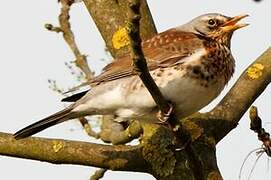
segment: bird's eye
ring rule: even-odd
[[[210,19],[209,18],[208,23],[210,26],[215,26],[216,25],[216,21],[214,19]]]

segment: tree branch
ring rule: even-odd
[[[104,118],[101,127],[100,137],[104,142],[111,143],[114,145],[123,144],[125,144],[139,137],[142,133],[143,132],[141,124],[137,121],[133,121],[129,123],[127,128],[125,128],[122,126],[124,125],[119,123],[114,121],[115,120]]]
[[[20,140],[15,140],[11,134],[4,133],[0,133],[0,155],[4,155],[9,156],[29,159],[49,162],[55,164],[71,164],[78,165],[91,166],[114,170],[125,171],[131,171],[146,172],[147,163],[142,156],[141,153],[142,148],[139,146],[117,145],[119,146],[104,145],[75,141],[69,141],[57,139],[36,138],[32,137]]]
[[[169,112],[170,108],[169,104],[163,96],[158,87],[151,76],[148,69],[146,60],[143,53],[141,46],[142,41],[140,37],[140,25],[140,18],[141,18],[139,10],[140,10],[140,0],[129,0],[129,5],[130,9],[128,11],[129,22],[128,31],[129,38],[130,42],[131,52],[131,59],[133,60],[134,70],[138,75],[152,96],[155,102],[162,113],[166,113]]]
[[[122,43],[118,46],[116,46],[113,40],[116,35],[124,30],[126,26],[128,14],[129,5],[127,0],[113,0],[103,1],[87,0],[83,0],[88,10],[100,32],[102,36],[105,41],[107,47],[111,54],[115,58],[120,57],[129,52],[128,42]],[[140,34],[143,40],[148,39],[157,34],[157,32],[146,0],[140,0],[141,4],[141,8],[140,9],[142,17],[141,19]],[[119,39],[122,40],[122,38]]]
[[[248,109],[254,101],[258,98],[268,85],[271,81],[271,48],[268,48],[265,52],[250,65],[242,74],[234,85],[221,101],[214,109],[209,112],[205,113],[197,113],[189,117],[184,120],[180,120],[180,123],[184,124],[188,122],[192,122],[196,124],[201,128],[202,128],[202,132],[196,132],[197,138],[199,138],[204,131],[204,135],[214,138],[216,144],[217,143],[228,134],[231,130],[235,128],[243,115]]]
[[[78,118],[78,119],[80,123],[84,129],[84,131],[91,137],[95,137],[93,138],[99,139],[100,137],[99,133],[97,133],[94,131],[93,131],[91,126],[88,121],[85,117],[82,117]]]
[[[257,107],[253,106],[250,109],[249,114],[251,122],[250,123],[250,129],[254,131],[258,135],[258,139],[263,143],[263,147],[264,151],[269,156],[271,156],[271,143],[270,134],[267,132],[265,130],[262,126],[262,121],[258,114]]]
[[[81,53],[75,41],[74,35],[71,29],[71,26],[69,21],[70,15],[69,16],[70,8],[74,2],[75,1],[67,0],[59,0],[62,6],[61,8],[61,12],[59,16],[59,21],[60,27],[54,27],[54,26],[50,24],[46,24],[45,27],[47,29],[51,31],[57,32],[57,33],[61,32],[63,33],[63,37],[66,42],[72,51],[74,55],[76,58],[75,62],[76,66],[82,70],[88,80],[92,79],[94,74],[89,67],[87,62],[86,55],[81,54]]]
[[[235,128],[238,123],[243,115],[257,98],[265,89],[271,81],[271,48],[269,48],[246,69],[235,84],[218,105],[211,111],[205,115],[211,119],[217,119],[225,121],[229,125],[225,126],[217,125],[221,122],[217,121],[212,122],[216,128],[215,132],[215,138],[217,142],[227,135],[233,128]]]
[[[96,172],[91,176],[90,180],[98,180],[102,179],[104,175],[107,170],[105,169],[98,169],[100,170],[96,170]]]

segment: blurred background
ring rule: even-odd
[[[64,63],[74,60],[73,55],[60,34],[49,32],[44,28],[44,23],[51,23],[57,25],[60,6],[56,1],[38,0],[29,0],[27,1],[2,1],[0,8],[0,18],[1,22],[0,35],[0,57],[1,107],[0,132],[6,132],[13,133],[21,128],[63,108],[63,104],[59,101],[62,97],[49,88],[48,78],[56,80],[59,86],[65,88],[71,87],[77,83]],[[202,111],[208,111],[217,104],[237,79],[243,70],[271,45],[271,26],[270,22],[271,12],[271,1],[265,0],[258,2],[250,0],[222,0],[218,1],[214,0],[195,1],[185,0],[181,1],[177,0],[166,1],[162,0],[148,0],[150,9],[159,32],[184,23],[197,16],[205,13],[216,12],[231,16],[247,13],[251,16],[245,20],[250,26],[236,32],[233,37],[232,44],[232,51],[236,61],[236,72],[227,87],[219,97]],[[9,180],[22,179],[32,180],[37,179],[44,179],[87,180],[97,168],[69,165],[55,165],[43,162],[0,156],[0,178]],[[233,180],[238,179],[239,170],[247,154],[261,145],[256,136],[249,128],[249,120],[247,112],[237,127],[217,145],[217,153],[218,165],[225,180]],[[110,62],[111,58],[104,50],[105,45],[96,27],[83,4],[79,3],[73,6],[71,12],[71,24],[80,50],[88,56],[90,67],[98,74],[103,66]],[[98,142],[88,137],[83,130],[79,122],[72,120],[39,133],[37,136]],[[270,112],[271,102],[270,86],[257,100],[254,105],[258,106],[260,115],[263,120],[263,126],[271,133],[271,116]],[[268,164],[269,158],[264,154],[259,160],[251,176],[250,180],[263,180],[270,179],[271,171]],[[152,176],[140,173],[120,172],[107,171],[103,180],[120,179],[139,179],[154,180]],[[242,174],[242,179],[247,179],[257,156],[254,152],[245,164]]]

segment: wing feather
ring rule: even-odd
[[[142,46],[143,52],[147,61],[148,67],[150,71],[160,68],[172,66],[179,64],[184,62],[185,57],[189,56],[198,49],[203,47],[204,39],[200,38],[199,35],[189,32],[185,32],[174,29],[169,30],[161,33],[146,41],[142,42]],[[129,54],[128,54],[118,59],[115,59],[114,61],[103,68],[103,72],[90,81],[79,85],[80,88],[84,86],[89,85],[94,86],[106,82],[130,76],[135,75],[135,72],[133,71],[132,62]],[[78,88],[72,88],[77,90]]]

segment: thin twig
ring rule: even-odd
[[[100,136],[99,133],[97,133],[94,131],[92,129],[91,125],[90,125],[85,117],[80,117],[79,120],[85,131],[88,135],[97,139],[101,137]]]
[[[258,114],[258,112],[257,107],[253,106],[250,108],[249,115],[251,121],[250,124],[250,129],[254,131],[258,135],[258,139],[263,142],[263,147],[259,148],[256,149],[252,151],[246,156],[245,160],[244,160],[239,173],[239,179],[241,179],[241,174],[243,167],[249,156],[253,153],[258,150],[261,150],[257,152],[258,156],[253,165],[249,174],[248,179],[249,180],[255,168],[257,163],[261,156],[265,153],[270,157],[271,148],[270,145],[270,137],[269,133],[265,132],[265,130],[266,129],[262,128],[262,121]]]
[[[260,152],[260,155],[259,153],[252,167],[248,177],[248,180],[250,180],[252,174],[255,168],[257,163],[260,158],[264,153],[265,152]]]
[[[253,153],[259,150],[263,150],[263,148],[257,148],[255,149],[250,152],[248,152],[250,153],[246,155],[245,159],[244,159],[239,172],[239,180],[241,180],[242,172],[243,169],[246,162],[252,153]]]
[[[271,156],[271,143],[270,134],[266,132],[264,128],[262,128],[262,121],[258,114],[258,112],[257,107],[253,106],[250,109],[249,114],[250,112],[250,118],[251,122],[250,125],[250,129],[254,131],[258,135],[258,139],[263,143],[264,149],[267,155],[270,156]]]
[[[171,106],[166,100],[163,96],[158,87],[151,76],[148,70],[147,63],[142,50],[141,45],[141,40],[139,31],[140,19],[141,18],[139,10],[140,10],[140,1],[138,0],[129,0],[130,7],[129,12],[129,22],[128,31],[130,43],[131,51],[131,55],[133,62],[134,70],[138,75],[152,96],[159,109],[163,114],[167,114],[170,110]]]
[[[90,178],[90,180],[98,180],[102,178],[107,170],[105,169],[100,169],[96,171],[95,172]]]
[[[91,80],[94,76],[94,72],[90,70],[90,69],[87,63],[87,59],[85,55],[81,54],[81,53],[75,41],[74,35],[71,29],[71,26],[69,21],[70,17],[69,12],[70,12],[70,8],[73,4],[78,2],[79,1],[71,0],[59,0],[60,4],[62,5],[60,14],[58,20],[59,18],[59,23],[60,27],[55,27],[51,24],[47,24],[46,23],[45,28],[51,31],[59,33],[61,32],[65,41],[68,45],[76,58],[75,63],[78,68],[82,71],[87,79],[87,80]],[[84,118],[79,118],[79,120],[87,134],[92,137],[99,138],[99,135],[92,130],[90,125],[86,119]],[[62,93],[63,95],[66,93]]]
[[[69,14],[71,5],[77,1],[71,0],[61,0],[58,2],[60,2],[62,6],[61,8],[61,12],[59,16],[59,21],[60,27],[54,27],[54,26],[50,24],[46,24],[45,27],[47,29],[51,31],[57,32],[57,33],[61,32],[63,33],[63,37],[66,42],[69,46],[73,53],[76,58],[75,62],[76,66],[82,70],[88,80],[92,79],[94,75],[93,71],[91,71],[87,63],[87,60],[86,55],[82,54],[81,53],[75,41],[74,35],[71,29],[71,26],[69,20],[70,16]]]

